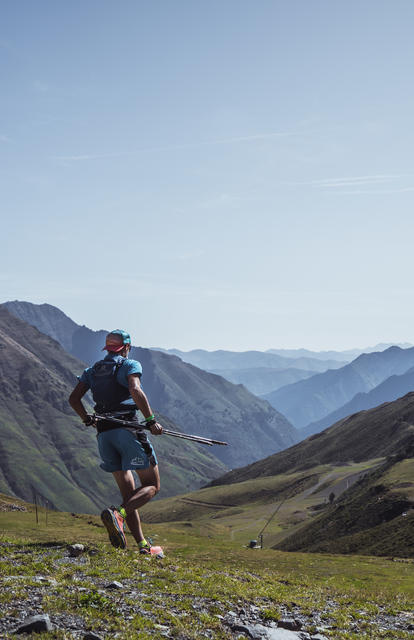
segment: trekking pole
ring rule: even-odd
[[[226,446],[229,444],[225,442],[190,434],[186,434],[179,432],[177,432],[163,428],[163,434],[205,444],[209,446],[220,445]],[[125,426],[138,428],[140,427],[149,430],[151,428],[144,423],[137,423],[103,415],[94,414],[94,417],[98,420],[106,420],[124,425]]]

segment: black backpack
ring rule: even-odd
[[[117,356],[114,360],[102,360],[95,363],[91,369],[90,378],[91,391],[95,402],[95,411],[100,412],[107,412],[119,409],[120,404],[126,400],[131,398],[128,388],[124,387],[117,382],[117,374],[125,359],[123,356]]]

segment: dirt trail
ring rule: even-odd
[[[181,501],[187,503],[205,507],[212,508],[224,509],[232,507],[236,507],[238,505],[232,504],[218,504],[205,502],[189,498],[180,498]]]

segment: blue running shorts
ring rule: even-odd
[[[121,428],[117,428],[99,433],[97,437],[99,450],[102,460],[100,466],[104,471],[111,472],[122,470],[136,470],[147,469],[150,465],[153,466],[157,465],[157,459],[153,448],[145,433],[144,443],[141,443],[131,431]]]

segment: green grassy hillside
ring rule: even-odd
[[[215,479],[212,484],[224,484],[238,482],[262,476],[268,476],[288,472],[297,469],[308,469],[321,464],[343,463],[352,461],[357,462],[407,451],[414,437],[414,393],[410,393],[402,398],[367,411],[363,411],[343,419],[323,432],[310,436],[305,440],[283,451],[240,469],[235,469],[222,477]]]
[[[54,627],[53,631],[41,635],[46,640],[65,640],[71,637],[83,637],[88,630],[107,638],[160,640],[165,637],[196,640],[202,637],[222,640],[241,639],[283,631],[283,619],[294,619],[306,638],[323,637],[338,640],[358,640],[404,639],[412,637],[414,598],[414,575],[412,562],[395,562],[387,558],[335,556],[246,549],[230,538],[221,523],[215,521],[196,529],[183,523],[146,525],[146,529],[156,542],[163,545],[166,554],[163,560],[149,560],[138,555],[128,534],[129,544],[127,551],[114,550],[106,539],[106,532],[96,516],[81,516],[52,512],[39,511],[37,524],[33,506],[21,503],[15,506],[27,511],[11,510],[10,500],[0,495],[0,599],[2,610],[0,636],[6,640],[20,637],[13,634],[25,617],[37,613],[47,613]],[[83,543],[86,550],[78,557],[69,557],[67,544]],[[120,583],[119,589],[109,589],[108,585],[115,580]]]
[[[145,509],[144,516],[146,522],[186,522],[197,529],[212,521],[219,522],[221,527],[225,527],[230,538],[244,545],[251,539],[256,539],[277,508],[277,513],[265,529],[264,542],[266,547],[272,546],[286,537],[299,526],[311,521],[328,505],[329,495],[333,492],[337,498],[362,476],[382,463],[381,458],[368,461],[340,466],[328,465],[321,465],[312,469],[254,479],[234,484],[204,488],[195,492],[181,495],[149,504]]]
[[[226,529],[231,540],[246,544],[251,538],[259,541],[262,532],[264,545],[286,550],[313,551],[335,553],[352,553],[414,557],[413,515],[414,511],[414,458],[400,459],[395,457],[387,460],[383,458],[339,465],[321,465],[308,469],[257,478],[236,483],[204,488],[196,492],[158,501],[147,506],[144,516],[146,521],[151,523],[176,522],[186,523],[197,531],[213,521]]]
[[[390,458],[370,473],[363,476],[347,491],[324,509],[320,515],[277,544],[280,549],[294,551],[301,550],[346,553],[369,553],[379,555],[396,555],[414,558],[414,458],[401,460]]]
[[[291,494],[266,533],[272,531],[276,534],[270,543],[286,550],[295,550],[391,554],[414,557],[413,521],[411,514],[414,502],[414,393],[409,393],[404,397],[371,410],[358,413],[315,435],[287,450],[241,469],[237,469],[212,482],[212,487],[224,495],[245,489],[248,503],[251,488],[260,483],[264,486],[272,486],[277,493],[277,488],[284,479],[290,478]],[[296,479],[317,478],[317,483],[310,495],[324,499],[311,505],[303,503],[304,494],[297,490]],[[261,517],[253,496],[252,516]],[[337,472],[341,468],[349,471],[341,478]],[[207,493],[207,502],[215,492]],[[366,465],[366,474],[361,473]],[[291,508],[289,519],[288,504]]]

